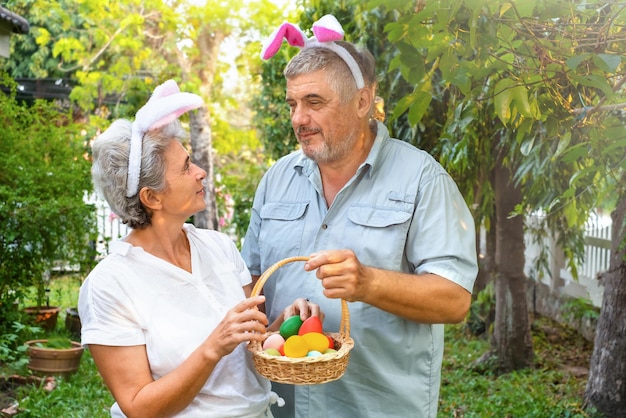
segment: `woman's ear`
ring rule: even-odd
[[[143,187],[139,192],[139,198],[142,203],[144,207],[152,211],[160,209],[162,204],[161,199],[161,195],[155,192],[151,189],[147,187]]]

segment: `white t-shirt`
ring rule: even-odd
[[[184,225],[191,249],[192,274],[121,240],[111,244],[111,253],[97,265],[82,284],[79,299],[79,310],[82,326],[82,343],[118,346],[145,345],[153,377],[158,379],[176,368],[200,345],[223,318],[229,309],[245,298],[242,287],[251,282],[250,274],[233,242],[224,234],[214,231],[197,229],[191,224]],[[246,346],[243,342],[230,354],[221,359],[200,392],[189,406],[177,416],[182,417],[264,417],[270,401],[270,383],[256,372]],[[116,403],[111,410],[112,416],[123,416]]]

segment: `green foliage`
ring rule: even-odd
[[[572,319],[577,321],[589,319],[596,320],[599,318],[599,309],[594,306],[589,300],[581,298],[573,298],[565,302],[562,307],[563,315],[566,318]]]
[[[46,337],[45,342],[38,342],[33,345],[41,348],[60,349],[65,349],[72,348],[71,340],[69,338],[60,336],[51,336],[47,338]]]
[[[26,287],[33,286],[37,291],[37,302],[41,305],[44,300],[47,273],[60,262],[62,266],[79,266],[86,269],[92,267],[95,253],[89,244],[95,239],[95,211],[84,202],[84,196],[91,191],[90,164],[87,155],[87,138],[83,137],[78,126],[71,121],[71,116],[56,109],[50,103],[36,102],[32,107],[16,102],[12,95],[0,94],[0,117],[3,128],[0,143],[0,238],[0,311],[6,325],[19,318],[15,302],[23,298]],[[3,84],[11,86],[11,79],[4,78]]]
[[[103,418],[111,416],[109,410],[114,401],[112,396],[104,384],[89,351],[85,350],[81,359],[80,367],[76,373],[70,376],[56,378],[56,387],[51,391],[45,390],[43,384],[39,385],[32,384],[20,387],[17,392],[20,411],[19,416],[32,418],[47,417],[82,418],[86,417]]]
[[[234,128],[219,118],[214,123],[215,129],[213,139],[216,149],[214,153],[216,172],[216,195],[218,207],[220,230],[229,234],[234,238],[238,245],[240,245],[249,224],[250,214],[256,188],[267,167],[265,163],[265,156],[260,152],[261,147],[255,131]]]
[[[533,343],[539,367],[500,375],[494,373],[487,367],[479,367],[474,363],[491,348],[487,339],[468,336],[462,325],[447,325],[438,416],[471,418],[478,417],[577,417],[581,418],[590,416],[582,410],[582,396],[587,378],[571,374],[565,366],[585,367],[591,348],[590,343],[580,344],[581,337],[572,333],[550,343],[541,332],[541,325],[547,320],[540,318],[535,320],[533,328]],[[549,324],[556,329],[561,329],[557,324]]]
[[[396,18],[385,25],[385,32],[398,52],[391,64],[413,88],[398,101],[392,119],[406,114],[412,126],[427,126],[420,135],[433,135],[436,141],[419,141],[420,145],[438,158],[455,179],[469,204],[474,207],[477,223],[490,224],[493,213],[493,182],[491,171],[498,153],[514,173],[514,180],[523,190],[524,202],[512,216],[538,212],[545,215],[545,228],[555,234],[571,268],[581,255],[582,227],[592,209],[626,193],[623,179],[626,163],[626,127],[621,109],[625,100],[622,84],[625,78],[623,28],[626,15],[621,8],[598,0],[574,5],[567,2],[523,2],[476,0],[458,1],[441,0],[430,2],[389,3],[374,1],[372,7],[384,3],[396,10]],[[432,100],[420,100],[430,95]]]
[[[478,293],[470,305],[470,309],[465,321],[465,327],[474,335],[478,336],[483,334],[487,331],[490,336],[493,332],[489,328],[492,323],[493,323],[495,314],[495,302],[496,304],[493,282],[489,282],[485,288]]]
[[[11,374],[17,371],[24,371],[28,362],[28,358],[26,354],[27,347],[23,345],[23,342],[34,338],[42,333],[42,329],[38,327],[24,324],[17,321],[5,325],[3,330],[0,334],[0,369],[0,374]]]

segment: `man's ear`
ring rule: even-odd
[[[150,210],[156,210],[160,209],[162,204],[161,199],[161,194],[155,192],[151,189],[147,187],[143,187],[139,192],[139,198],[142,203],[144,207]]]
[[[358,95],[359,99],[357,111],[359,118],[369,119],[374,102],[374,88],[365,87],[359,90]]]

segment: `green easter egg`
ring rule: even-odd
[[[266,353],[275,356],[281,356],[281,354],[277,349],[273,348],[269,348],[264,350]]]
[[[279,331],[280,334],[286,341],[290,336],[297,335],[301,325],[302,325],[302,321],[299,315],[295,315],[286,319],[281,325]]]

